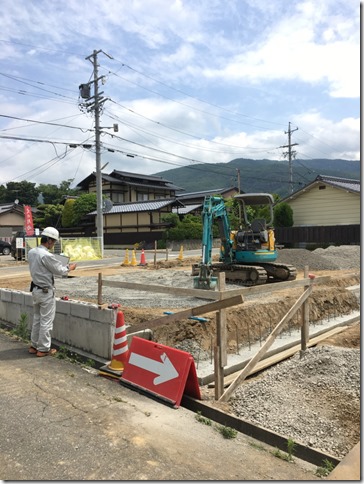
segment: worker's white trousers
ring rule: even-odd
[[[56,305],[55,297],[53,289],[49,289],[48,293],[44,293],[41,289],[34,288],[32,292],[34,314],[31,335],[31,343],[33,347],[42,352],[46,352],[50,350],[51,344],[51,332],[53,328],[53,322],[55,317]]]

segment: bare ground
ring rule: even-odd
[[[286,252],[288,263],[292,263],[298,268],[298,279],[303,278],[303,266],[310,262],[310,267],[316,276],[331,276],[330,283],[315,286],[310,301],[310,321],[313,322],[339,315],[348,314],[360,307],[358,298],[347,287],[360,284],[360,266],[347,264],[347,268],[341,268],[336,256],[325,266],[316,253],[309,261],[307,251]],[[302,288],[269,293],[259,298],[249,297],[241,305],[229,308],[227,316],[228,344],[228,351],[235,352],[238,345],[266,337],[292,306],[302,292]],[[354,407],[350,401],[350,395],[334,390],[327,391],[316,391],[310,405],[320,409],[320,417],[330,416],[334,403],[337,410],[335,414],[343,428],[346,440],[340,448],[348,450],[355,445],[360,437],[360,401],[356,401]],[[194,321],[184,320],[165,326],[160,326],[154,330],[154,339],[160,343],[183,348],[183,343],[187,341],[199,342],[196,347],[190,347],[191,351],[202,351],[208,354],[211,350],[211,345],[215,338],[215,314],[206,314],[211,322],[204,324]],[[102,278],[124,278],[130,281],[147,283],[151,275],[154,285],[168,270],[176,278],[179,271],[184,278],[190,270],[191,264],[199,259],[194,258],[181,261],[166,261],[144,267],[119,267],[102,268]],[[160,304],[156,307],[147,303],[142,307],[133,304],[132,300],[127,299],[124,292],[120,294],[120,290],[114,290],[113,295],[104,297],[111,302],[119,302],[122,306],[126,321],[130,326],[162,316],[164,310],[177,311],[182,307],[170,299],[163,308]],[[360,324],[355,324],[348,329],[323,341],[320,345],[351,350],[360,349]],[[86,270],[77,269],[74,279],[62,280],[61,291],[68,287],[69,294],[73,294],[73,284],[90,285],[90,281],[95,281],[100,269]],[[22,277],[21,279],[12,278],[6,280],[6,287],[14,289],[28,290],[30,279]],[[89,290],[87,295],[71,297],[97,303],[97,297]],[[212,392],[202,388],[203,397],[213,403]],[[230,403],[224,406],[227,412],[235,412]],[[299,328],[300,319],[296,318],[290,324]],[[301,257],[296,265],[292,259],[294,255]],[[344,250],[345,260],[348,256],[348,251]],[[185,307],[193,307],[188,302]],[[313,267],[316,261],[318,269]],[[155,301],[157,295],[151,295]],[[336,372],[334,367],[329,372]]]

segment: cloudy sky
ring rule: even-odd
[[[109,174],[113,169],[149,174],[197,163],[227,162],[239,158],[283,160],[286,156],[289,125],[297,159],[328,158],[360,160],[360,102],[360,3],[353,0],[122,0],[59,0],[8,0],[0,13],[1,32],[0,37],[0,184],[25,180],[37,183],[59,183],[64,180],[74,179],[72,187],[95,170],[95,112],[87,111],[78,86],[94,80],[92,54],[97,51],[99,88],[104,99],[101,117],[101,165],[109,164],[102,170]],[[118,123],[118,133],[110,128]]]

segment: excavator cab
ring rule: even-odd
[[[237,194],[234,198],[238,200],[242,207],[243,211],[243,219],[245,227],[245,230],[240,230],[236,232],[235,237],[237,250],[253,251],[262,250],[275,251],[274,232],[272,227],[273,219],[273,205],[274,201],[272,195],[263,193],[251,193],[249,194]],[[265,219],[261,218],[255,219],[250,223],[248,218],[247,207],[249,206],[266,206],[269,210],[269,218]]]

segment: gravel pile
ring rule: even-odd
[[[352,447],[353,435],[348,435],[357,420],[357,442],[360,438],[360,349],[347,349],[328,346],[320,346],[307,350],[301,360],[299,354],[267,370],[259,379],[251,380],[237,388],[230,401],[234,413],[241,418],[264,427],[288,438],[340,458],[346,455]]]
[[[287,263],[293,265],[299,270],[303,270],[307,264],[310,270],[345,270],[347,269],[360,270],[360,246],[350,245],[346,245],[344,246],[330,246],[325,249],[319,248],[312,251],[305,249],[282,249],[278,251],[278,257],[277,262]]]

